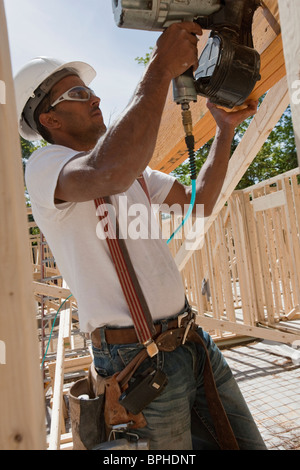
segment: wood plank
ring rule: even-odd
[[[256,189],[263,188],[275,184],[279,184],[281,178],[288,177],[297,176],[300,172],[300,168],[298,167],[293,169],[292,169],[282,175],[277,175],[273,177],[266,180],[260,182],[252,186],[250,186],[242,190],[245,194],[248,193],[250,194],[254,188]]]
[[[63,309],[60,314],[60,318],[59,333],[57,347],[57,355],[56,360],[55,375],[53,397],[53,402],[51,422],[49,446],[49,450],[59,450],[60,446],[61,424],[63,404],[63,395],[64,373],[64,360],[65,354],[64,335],[66,330],[66,326],[69,322],[68,318],[70,315],[69,309]]]
[[[300,19],[300,4],[299,0],[279,0],[278,3],[282,30],[284,54],[285,58],[287,73],[288,84],[290,95],[291,106],[294,128],[295,137],[298,155],[298,161],[300,166],[300,92],[300,62],[298,58],[300,57],[300,33],[299,29]]]
[[[35,308],[32,290],[31,264],[28,240],[27,215],[24,193],[24,187],[19,135],[17,125],[17,115],[6,21],[4,2],[0,0],[0,77],[5,86],[5,105],[0,99],[0,208],[1,212],[0,235],[0,258],[1,262],[0,279],[0,339],[6,350],[5,364],[0,364],[0,450],[41,450],[46,448],[45,410],[42,378],[40,369]]]
[[[175,258],[179,270],[181,270],[192,254],[194,250],[203,244],[204,235],[215,219],[234,190],[243,175],[257,154],[261,147],[287,107],[289,102],[286,77],[281,80],[269,91],[258,111],[256,115],[253,119],[243,138],[230,160],[226,177],[219,197],[211,216],[204,219],[204,232],[195,237],[193,244],[190,239],[187,250],[187,243],[183,243]]]
[[[66,299],[71,293],[69,289],[61,287],[56,286],[34,281],[33,284],[33,293],[51,297],[55,298],[59,298]]]
[[[78,357],[66,359],[64,361],[64,372],[65,374],[81,370],[88,369],[92,361],[92,357],[90,356],[81,356],[83,357]],[[54,378],[55,376],[55,372],[56,362],[51,362],[48,364],[49,372],[50,376]],[[53,381],[54,382],[55,378]]]
[[[259,211],[263,211],[281,206],[285,205],[286,201],[284,192],[285,191],[282,190],[254,199],[251,203],[255,212]]]
[[[288,333],[283,332],[269,328],[265,328],[256,326],[251,326],[207,317],[196,315],[196,323],[200,326],[207,331],[215,329],[235,333],[239,335],[243,335],[257,338],[271,340],[276,341],[287,344],[291,344],[295,341],[300,341],[300,335],[296,334]]]
[[[264,298],[263,296],[261,279],[262,279],[261,267],[260,265],[258,244],[253,209],[250,202],[249,194],[243,193],[244,199],[245,218],[245,222],[247,226],[247,233],[249,248],[249,254],[251,261],[250,263],[252,272],[253,282],[253,297],[255,316],[255,321],[264,320]]]
[[[218,239],[220,255],[219,263],[220,269],[220,273],[224,287],[224,295],[226,310],[226,314],[227,318],[231,321],[235,321],[235,315],[231,281],[230,270],[228,259],[228,254],[226,246],[225,233],[225,229],[223,223],[222,217],[218,217],[216,220],[216,232]]]
[[[65,317],[63,327],[63,331],[62,333],[65,347],[70,346],[71,340],[71,333],[72,313],[72,305],[69,300],[65,305],[63,309],[65,314]]]
[[[293,287],[293,291],[294,301],[295,304],[300,304],[300,277],[298,268],[300,261],[300,256],[299,233],[297,227],[295,223],[295,219],[294,208],[289,178],[285,178],[283,181],[284,184],[283,189],[287,203],[285,213],[286,217],[287,231],[287,235],[289,247],[290,260],[291,266],[291,279]]]
[[[241,299],[244,323],[253,324],[253,321],[251,313],[252,309],[251,302],[251,295],[249,291],[251,284],[251,279],[249,279],[251,272],[248,267],[247,256],[244,245],[245,239],[243,232],[243,223],[242,223],[239,205],[239,201],[237,195],[233,195],[229,202],[230,217],[232,222],[232,227],[236,258]]]

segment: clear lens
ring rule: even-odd
[[[66,92],[61,96],[53,103],[52,103],[47,112],[48,112],[53,108],[59,103],[66,100],[75,101],[87,101],[90,99],[91,95],[95,96],[95,95],[94,91],[87,87],[79,86],[77,86],[72,88]]]
[[[90,98],[91,90],[87,89],[89,88],[79,87],[75,87],[68,91],[68,97],[73,100],[87,100]]]

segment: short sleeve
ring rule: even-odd
[[[163,204],[174,183],[176,178],[172,176],[156,170],[153,170],[148,166],[144,172],[144,176],[148,189],[152,204]]]
[[[65,203],[56,205],[54,201],[54,197],[59,175],[62,169],[68,161],[78,154],[79,152],[66,147],[55,145],[50,145],[39,149],[34,152],[28,161],[25,171],[25,180],[28,192],[31,202],[48,209],[63,209],[73,203]]]

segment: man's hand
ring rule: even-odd
[[[221,131],[223,130],[232,131],[245,120],[249,117],[255,115],[257,111],[258,101],[253,100],[249,100],[245,103],[246,107],[245,108],[230,112],[218,107],[214,104],[207,100],[207,107],[211,113],[215,120],[217,125]]]
[[[253,100],[249,100],[244,109],[230,112],[220,108],[208,101],[207,106],[216,121],[217,127],[216,134],[207,159],[202,167],[197,179],[196,203],[195,208],[199,204],[204,204],[204,215],[208,217],[211,213],[218,198],[226,175],[230,154],[231,144],[235,128],[246,119],[256,113],[258,102]],[[176,180],[165,201],[170,207],[174,204],[180,204],[184,209],[184,205],[189,203],[191,196],[191,188],[184,187]]]
[[[197,46],[198,40],[197,36],[202,36],[202,28],[197,24],[193,22],[183,22],[181,23],[174,23],[165,30],[159,38],[153,51],[152,58],[154,63],[158,64],[161,73],[167,74],[170,80],[179,76],[191,67],[196,70],[198,66],[198,51]]]

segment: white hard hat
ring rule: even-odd
[[[39,140],[41,137],[36,129],[36,125],[33,118],[35,110],[44,97],[56,83],[64,77],[73,73],[79,76],[87,87],[96,76],[96,72],[89,64],[82,62],[63,62],[54,58],[44,57],[38,57],[33,59],[19,71],[14,80],[15,87],[18,121],[20,135],[27,140]]]

